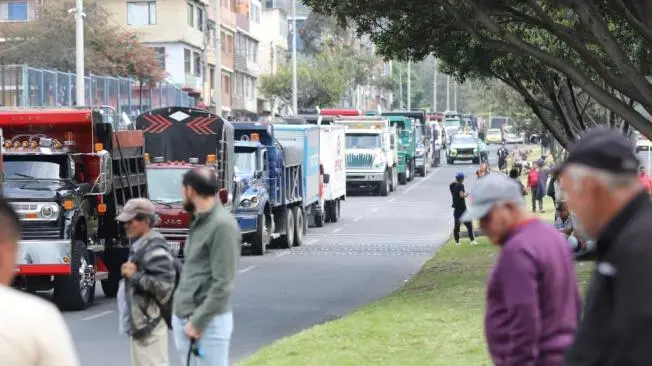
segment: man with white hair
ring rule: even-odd
[[[598,129],[590,132],[571,147],[567,161],[560,166],[561,184],[566,191],[568,204],[585,233],[595,239],[597,264],[592,276],[582,319],[573,345],[567,356],[567,365],[622,365],[635,366],[652,365],[652,280],[652,244],[652,203],[637,179],[639,162],[634,152],[634,147],[626,137],[613,130]]]
[[[485,332],[489,351],[496,366],[521,365],[563,366],[565,353],[572,343],[581,307],[580,296],[571,254],[566,240],[552,227],[527,211],[522,193],[522,188],[511,179],[501,174],[492,173],[477,181],[470,195],[470,205],[461,218],[463,222],[478,220],[483,231],[493,243],[501,248],[489,278],[486,303]]]

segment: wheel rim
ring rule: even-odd
[[[94,280],[93,266],[88,263],[84,255],[81,256],[79,268],[80,281],[79,286],[80,284],[80,294],[83,299],[86,300],[90,294]]]

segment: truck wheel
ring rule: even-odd
[[[335,223],[339,220],[340,210],[340,201],[338,200],[333,200],[327,207],[327,215],[329,218],[330,222]]]
[[[390,174],[389,173],[390,185],[389,190],[390,192],[394,192],[395,191],[397,187],[395,183],[395,170],[394,168],[390,168],[389,170]]]
[[[403,185],[407,184],[407,182],[406,173],[399,173],[398,178],[400,184]]]
[[[379,190],[379,195],[382,196],[386,196],[389,194],[390,188],[390,182],[387,171],[384,174],[384,181],[380,183]]]
[[[295,246],[301,246],[303,241],[304,231],[304,213],[302,208],[297,206],[292,209],[293,214],[295,221],[294,243],[292,244]]]
[[[478,158],[474,158],[473,160],[473,164],[478,164],[480,163],[480,159]]]
[[[119,273],[112,273],[110,270],[108,278],[109,279],[100,281],[103,292],[106,298],[113,298],[117,296],[120,278]]]
[[[71,275],[67,276],[58,276],[55,278],[54,295],[54,301],[61,310],[84,310],[93,302],[95,289],[95,271],[93,257],[88,251],[84,242],[80,240],[75,240],[72,242],[71,265]]]
[[[265,254],[267,245],[269,245],[271,238],[270,231],[267,225],[266,215],[262,213],[257,216],[257,228],[256,232],[252,234],[250,238],[250,242],[252,246],[252,254],[259,256]]]
[[[280,236],[279,244],[282,249],[287,249],[291,248],[294,244],[295,222],[292,209],[288,208],[285,213],[286,215],[286,219],[285,221],[286,225],[285,230],[285,234]]]
[[[454,164],[454,160],[449,158],[447,160],[447,164],[452,165]]]
[[[323,227],[325,223],[325,219],[326,213],[323,211],[319,210],[315,212],[313,218],[315,225],[315,227]]]
[[[408,181],[412,181],[414,179],[415,173],[415,166],[414,161],[411,161],[409,165],[409,172]]]

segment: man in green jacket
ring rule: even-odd
[[[481,139],[478,139],[478,149],[480,157],[480,162],[483,163],[487,163],[488,165],[488,147],[485,142]]]
[[[202,167],[190,170],[184,175],[182,183],[185,197],[183,208],[194,216],[189,228],[189,235],[184,248],[185,261],[174,300],[172,322],[175,345],[181,356],[183,364],[187,366],[229,366],[229,348],[233,325],[233,320],[230,303],[240,250],[241,237],[236,219],[217,199],[218,188],[216,171]]]

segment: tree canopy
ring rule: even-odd
[[[75,16],[67,11],[74,7],[74,1],[48,1],[46,5],[40,6],[36,9],[36,20],[22,24],[4,24],[3,32],[10,41],[5,49],[0,50],[0,58],[4,64],[16,63],[62,71],[75,71]],[[84,37],[85,45],[85,70],[93,74],[132,77],[150,85],[165,78],[164,70],[159,65],[158,55],[154,49],[143,45],[137,40],[137,35],[126,31],[110,23],[109,16],[98,3],[85,1]]]
[[[341,23],[353,23],[360,34],[369,35],[377,46],[377,52],[389,59],[419,60],[433,54],[442,61],[442,69],[462,80],[469,78],[498,78],[516,90],[558,140],[564,144],[576,138],[580,130],[587,127],[585,115],[589,100],[596,102],[623,119],[647,136],[652,138],[652,124],[647,120],[652,108],[652,85],[649,80],[651,60],[649,48],[652,44],[652,5],[644,0],[625,1],[621,0],[572,2],[553,0],[538,1],[530,0],[438,0],[428,1],[368,0],[363,2],[352,0],[305,0],[318,13],[336,16]]]

